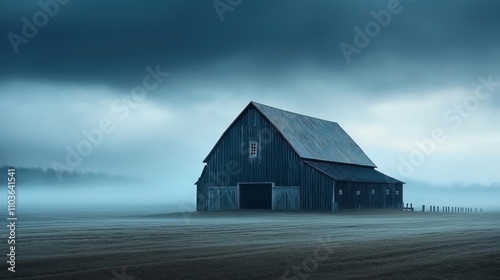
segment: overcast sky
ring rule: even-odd
[[[346,130],[383,172],[406,182],[418,181],[438,186],[465,185],[497,186],[500,182],[498,167],[500,156],[500,83],[500,38],[498,34],[500,5],[499,1],[392,1],[303,1],[293,0],[147,1],[41,0],[48,5],[43,7],[36,1],[0,1],[0,109],[0,165],[49,168],[56,162],[79,171],[90,171],[146,178],[189,198],[203,167],[202,161],[223,132],[251,100],[276,107],[337,122]],[[76,151],[80,142],[102,125],[106,129],[101,140],[95,133],[95,143],[86,156],[72,166],[67,163],[68,147]],[[422,141],[435,135],[440,142]],[[145,94],[139,95],[141,88],[149,87]],[[419,152],[418,140],[425,151]],[[134,96],[140,99],[125,101]]]

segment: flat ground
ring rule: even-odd
[[[403,212],[299,213],[291,213],[260,211],[205,213],[188,215],[174,214],[109,215],[69,214],[51,218],[27,214],[17,230],[17,273],[7,273],[5,267],[0,275],[0,279],[104,279],[127,280],[168,279],[396,279],[500,279],[500,214],[478,213],[460,214]],[[3,243],[2,252],[7,249]]]

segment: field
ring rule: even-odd
[[[17,234],[17,253],[16,273],[8,273],[5,266],[0,275],[0,279],[96,279],[135,280],[158,279],[389,279],[500,279],[500,214],[490,213],[447,214],[443,213],[399,212],[303,213],[290,213],[259,211],[203,213],[185,215],[145,213],[136,214],[102,213],[61,214],[49,216],[45,214],[27,214],[21,219]],[[3,241],[2,254],[8,249]]]

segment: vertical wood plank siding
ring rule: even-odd
[[[334,180],[330,177],[322,173],[317,170],[306,164],[302,163],[302,167],[304,171],[303,181],[301,185],[303,190],[301,198],[303,207],[302,210],[326,210],[330,211],[332,208],[332,198],[333,186]]]
[[[358,209],[360,203],[362,209],[365,208],[396,209],[401,207],[403,202],[402,184],[372,183],[346,182],[336,182],[334,198],[339,210],[354,209]],[[342,191],[342,195],[338,194],[341,189]],[[358,196],[357,191],[361,192]],[[387,189],[389,190],[389,194],[387,194]],[[395,194],[397,190],[399,194]],[[373,189],[375,193],[373,195]]]

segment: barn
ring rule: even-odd
[[[226,130],[204,160],[205,165],[197,183],[197,211],[214,211],[248,209],[259,209],[301,211],[311,210],[338,211],[353,209],[378,208],[398,209],[403,205],[403,182],[377,171],[375,165],[354,141],[337,123],[287,111],[254,102],[250,102]]]

